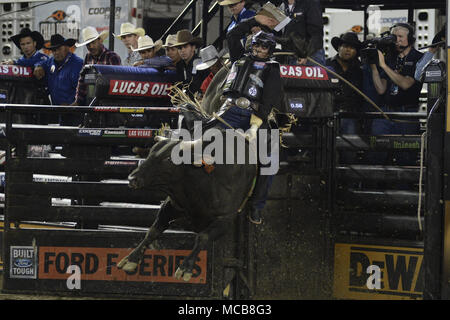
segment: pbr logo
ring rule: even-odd
[[[35,279],[37,278],[37,272],[36,253],[34,247],[28,246],[10,246],[10,278]]]

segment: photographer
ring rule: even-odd
[[[413,48],[415,40],[414,35],[414,29],[409,24],[399,23],[391,27],[391,35],[396,35],[395,51],[386,55],[386,59],[382,52],[378,50],[378,65],[382,71],[380,73],[376,64],[371,64],[372,78],[376,90],[380,95],[384,95],[384,103],[382,107],[383,111],[388,112],[418,112],[419,98],[422,84],[416,81],[414,77],[417,62],[422,58],[423,54]],[[419,123],[403,122],[397,122],[381,119],[375,119],[372,123],[372,135],[391,134],[419,134],[420,127]],[[415,165],[415,153],[407,152],[400,152],[395,156],[398,165]],[[384,164],[386,160],[385,154],[380,154],[377,160]]]

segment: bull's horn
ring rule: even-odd
[[[202,139],[196,139],[198,140],[190,141],[181,141],[180,145],[180,149],[184,151],[189,150],[195,148],[196,145],[202,145]]]
[[[168,140],[168,138],[161,136],[157,136],[153,139],[157,142],[167,140]]]

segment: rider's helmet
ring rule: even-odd
[[[259,32],[253,35],[251,44],[253,49],[253,47],[256,43],[264,48],[268,48],[269,50],[269,55],[270,57],[273,53],[275,49],[276,43],[274,36],[272,33],[268,33],[263,31],[259,31]]]

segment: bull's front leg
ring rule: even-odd
[[[169,227],[169,222],[173,220],[182,216],[182,212],[176,209],[172,204],[168,197],[163,204],[162,204],[155,221],[149,229],[146,234],[145,238],[141,242],[130,254],[125,257],[119,262],[117,266],[118,268],[128,272],[133,272],[141,262],[144,255],[145,251],[149,246],[151,244],[160,237],[160,235]]]
[[[184,259],[182,263],[177,269],[174,275],[177,279],[182,279],[187,282],[191,279],[194,266],[200,250],[206,248],[209,241],[213,241],[219,238],[225,234],[229,225],[229,218],[222,217],[215,220],[204,230],[197,234],[194,246],[190,254]]]
[[[154,241],[161,235],[163,231],[158,230],[153,224],[149,229],[145,237],[141,242],[130,254],[125,257],[118,263],[117,267],[127,272],[133,272],[138,266],[142,260],[145,252],[149,245]]]

